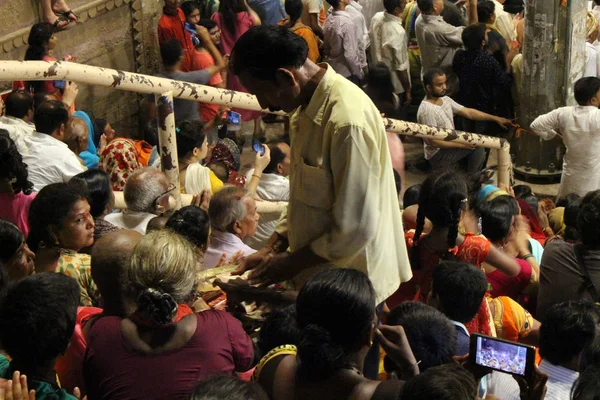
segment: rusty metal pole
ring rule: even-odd
[[[173,102],[173,96],[171,91],[167,91],[160,94],[155,94],[155,99],[157,114],[159,149],[162,170],[168,178],[169,183],[176,187],[171,193],[175,200],[175,209],[181,208],[181,198],[179,174],[178,157],[176,141],[176,133]]]

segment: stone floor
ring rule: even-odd
[[[417,168],[417,165],[424,161],[423,154],[423,146],[421,141],[416,138],[407,138],[404,144],[405,157],[406,163],[406,188],[416,184],[422,183],[427,177],[428,173]],[[243,172],[251,168],[253,163],[255,154],[251,148],[253,125],[245,123],[241,131],[245,139],[245,145],[242,154],[242,168]],[[558,183],[554,184],[547,184],[531,183],[520,180],[515,177],[515,185],[522,184],[529,185],[536,196],[541,197],[555,197],[558,192]],[[265,136],[266,140],[273,140],[283,136],[283,124],[269,124],[265,126]],[[491,151],[487,166],[495,166],[497,163],[497,151]]]

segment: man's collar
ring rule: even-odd
[[[321,69],[311,80],[307,85],[306,88],[310,85],[318,82],[317,86],[307,106],[302,110],[308,118],[310,118],[316,125],[321,125],[325,106],[326,103],[336,78],[336,74],[332,67],[325,63],[319,65]]]
[[[440,15],[431,15],[421,14],[421,15],[426,22],[443,21],[443,17]]]
[[[401,23],[402,23],[402,18],[401,18],[397,16],[387,12],[388,11],[384,11],[384,18],[388,20],[389,21],[397,21]]]

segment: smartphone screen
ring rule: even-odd
[[[530,346],[477,334],[471,336],[471,344],[470,356],[475,364],[502,372],[524,376],[529,376],[533,371],[535,356],[535,348]]]
[[[259,142],[258,140],[254,139],[252,144],[253,150],[257,153],[261,152],[259,153],[262,155],[264,155],[265,149],[264,150],[264,145]]]
[[[55,88],[61,89],[65,89],[66,85],[66,81],[64,80],[57,80],[52,82]]]
[[[228,124],[232,124],[239,125],[241,122],[241,116],[239,113],[232,111],[228,111],[227,114],[227,122]]]

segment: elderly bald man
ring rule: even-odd
[[[88,128],[86,123],[83,119],[76,117],[71,117],[66,125],[65,134],[65,138],[64,142],[66,143],[70,150],[77,154],[86,151],[88,148],[88,137],[89,133]]]
[[[176,188],[170,185],[165,174],[154,168],[148,167],[136,171],[130,175],[126,182],[124,189],[124,197],[127,207],[123,212],[110,214],[105,217],[105,220],[120,228],[135,230],[142,234],[146,234],[148,222],[152,219],[163,214],[169,210],[169,199],[171,192]]]

